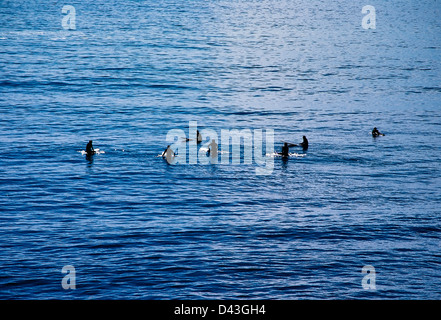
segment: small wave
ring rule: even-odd
[[[306,154],[292,153],[288,153],[289,157],[297,157],[295,158],[299,157],[301,158],[306,156]],[[283,156],[279,153],[275,152],[271,153],[267,153],[266,156],[267,157],[281,157]]]
[[[98,149],[94,149],[96,155],[97,154],[104,154],[105,152],[105,151]],[[87,152],[85,150],[84,150],[77,151],[83,155],[87,155]]]

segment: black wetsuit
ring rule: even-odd
[[[309,143],[306,137],[303,137],[303,142],[300,144],[303,148],[303,150],[307,150],[308,148]]]
[[[288,157],[289,155],[289,148],[287,144],[286,144],[282,147],[282,151],[281,153],[282,157]]]
[[[87,155],[93,155],[95,152],[92,145],[92,142],[89,142],[86,147],[86,151]]]

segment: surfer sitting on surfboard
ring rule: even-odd
[[[384,136],[384,134],[379,132],[379,131],[375,126],[374,129],[373,128],[372,133],[373,137],[382,136]]]
[[[215,139],[212,139],[212,141],[208,146],[207,154],[214,158],[218,156],[218,145],[215,141]]]
[[[163,159],[164,158],[167,158],[167,160],[171,159],[172,156],[176,156],[175,152],[171,149],[171,148],[169,144],[162,154]]]
[[[86,147],[86,154],[89,156],[94,155],[96,153],[94,149],[92,144],[92,140],[89,140],[89,141]]]
[[[298,146],[296,144],[292,144],[285,142],[284,141],[284,145],[282,147],[282,151],[283,152],[279,153],[282,157],[288,157],[289,155],[289,148],[294,146]]]
[[[299,146],[302,146],[303,150],[307,150],[308,148],[309,143],[306,137],[307,136],[303,136],[303,142],[299,144],[301,145]]]

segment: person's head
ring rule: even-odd
[[[171,146],[169,145],[166,147],[169,148]]]
[[[377,128],[375,126],[373,130],[375,130],[376,132]]]
[[[287,147],[287,142],[284,142],[284,146]]]

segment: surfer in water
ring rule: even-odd
[[[92,140],[89,140],[89,141],[86,147],[86,152],[87,156],[90,156],[95,154],[96,153],[93,147]]]
[[[308,148],[309,143],[306,137],[307,136],[303,136],[303,142],[299,144],[301,145],[299,146],[302,146],[303,150],[307,150]]]
[[[283,157],[285,158],[289,157],[289,149],[290,147],[297,146],[296,144],[292,144],[285,142],[284,143],[283,147],[282,145],[282,150],[279,154]]]
[[[281,153],[282,157],[288,157],[289,155],[289,148],[288,143],[285,142],[282,148],[282,152]]]
[[[379,132],[379,131],[375,126],[374,129],[372,131],[372,135],[373,137],[384,136],[384,134]]]
[[[207,154],[214,158],[218,156],[218,145],[215,141],[215,139],[212,139],[212,142],[208,145],[208,149]]]
[[[172,157],[175,157],[176,155],[175,153],[171,148],[169,144],[162,154],[162,157],[166,159],[168,163],[171,163],[172,161]]]
[[[289,156],[289,148],[292,147],[296,146],[300,146],[302,147],[304,151],[308,149],[309,143],[306,137],[307,136],[303,136],[303,140],[302,143],[298,144],[294,144],[286,142],[284,142],[284,144],[282,147],[282,152],[278,153],[280,155],[285,158]]]
[[[199,131],[198,129],[196,133],[196,138],[197,144],[201,143],[202,141],[202,136]],[[184,140],[187,142],[192,140],[193,139],[187,138]]]

